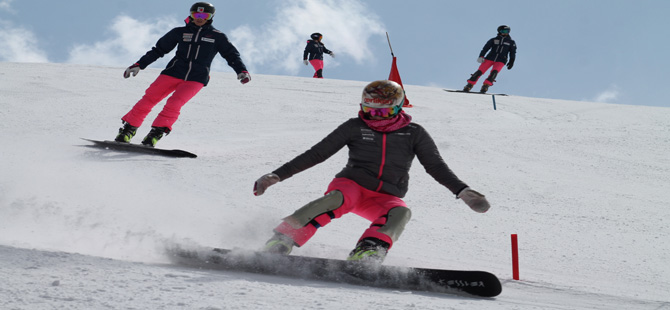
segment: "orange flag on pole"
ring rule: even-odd
[[[399,84],[404,89],[399,72],[397,68],[397,58],[394,56],[390,41],[388,34],[389,33],[386,33],[387,37],[387,41],[388,41],[391,52],[393,58],[391,71],[388,80],[393,81]],[[410,103],[405,93],[405,97],[404,101],[403,106],[408,108],[413,107]]]
[[[402,86],[404,91],[404,86],[403,86],[399,72],[397,68],[397,63],[396,58],[394,55],[393,59],[391,71],[388,80],[393,81],[399,84]],[[405,93],[405,98],[404,102],[403,107],[413,107],[410,103]]]

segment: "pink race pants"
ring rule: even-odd
[[[172,93],[162,110],[154,121],[151,127],[166,127],[172,130],[172,127],[179,117],[181,108],[205,86],[201,82],[188,81],[161,74],[147,89],[144,95],[122,119],[124,121],[135,127],[139,127],[156,104]]]
[[[315,70],[315,74],[314,72],[313,78],[323,78],[322,73],[323,67],[324,69],[324,64],[323,60],[315,59],[311,60],[310,61]]]
[[[342,206],[332,211],[334,218],[339,218],[343,215],[351,212],[364,218],[372,222],[371,226],[362,235],[359,240],[369,237],[377,238],[393,245],[392,237],[376,231],[387,222],[386,216],[391,209],[397,207],[407,207],[403,200],[395,196],[369,190],[362,187],[350,179],[344,178],[336,178],[329,184],[326,194],[332,191],[337,190],[341,192],[345,198]],[[298,246],[304,245],[316,232],[318,228],[311,223],[297,230],[285,221],[275,228],[275,231],[288,236],[293,239]],[[327,213],[316,217],[313,222],[316,221],[319,227],[325,226],[331,222],[331,218]]]
[[[487,59],[479,66],[478,70],[482,72],[482,75],[487,72],[488,69],[492,67],[494,71],[500,72],[505,65],[503,62],[495,62]],[[493,83],[488,80],[486,80],[482,83],[490,85],[489,86],[493,85]],[[478,79],[477,77],[477,80],[471,81],[473,80],[468,80],[468,83],[475,85]]]

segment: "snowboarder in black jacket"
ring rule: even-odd
[[[322,72],[324,67],[323,58],[324,53],[328,54],[332,57],[335,57],[335,55],[332,51],[328,50],[325,46],[321,41],[323,36],[319,33],[313,33],[310,40],[308,40],[303,55],[303,64],[308,65],[311,63],[315,70],[313,77],[316,78],[323,78]]]
[[[355,248],[349,255],[349,260],[367,260],[381,262],[404,229],[411,216],[411,212],[402,199],[408,190],[409,170],[415,156],[432,177],[477,212],[484,213],[490,208],[489,203],[483,195],[471,189],[454,174],[441,157],[434,141],[423,127],[413,122],[411,117],[402,110],[405,94],[401,86],[394,81],[383,80],[370,83],[364,88],[358,117],[347,120],[313,147],[272,172],[259,178],[254,184],[254,195],[262,195],[268,187],[324,161],[346,146],[349,150],[349,158],[346,165],[330,183],[324,196],[309,203],[284,219],[275,229],[275,234],[266,244],[265,251],[288,255],[294,246],[302,246],[322,227],[347,213],[354,213],[373,223],[361,236]]]
[[[181,108],[204,87],[208,84],[210,77],[210,66],[217,53],[221,55],[232,69],[237,73],[238,80],[244,85],[251,79],[237,49],[229,41],[226,35],[213,27],[212,23],[215,9],[212,4],[205,2],[198,2],[192,5],[189,17],[185,20],[186,26],[174,28],[158,40],[155,46],[136,62],[125,70],[124,78],[137,75],[141,69],[145,69],[149,65],[177,47],[176,54],[154,82],[150,85],[145,94],[122,119],[124,125],[120,129],[115,141],[128,143],[136,133],[138,128],[155,105],[170,94],[164,107],[152,124],[152,128],[148,135],[143,139],[142,144],[154,147],[158,140],[170,132],[180,113]]]
[[[489,87],[493,85],[498,74],[506,64],[509,71],[513,67],[516,55],[516,46],[515,41],[509,36],[510,27],[506,25],[502,25],[497,28],[498,33],[497,36],[488,40],[481,51],[477,60],[481,64],[477,71],[472,74],[463,90],[467,92],[471,90],[478,80],[489,68],[493,68],[488,78],[484,81],[480,91],[482,93],[486,93]]]

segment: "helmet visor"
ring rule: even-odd
[[[501,28],[500,33],[506,34],[509,34],[510,30],[511,29],[502,29]]]
[[[400,112],[401,108],[399,106],[387,107],[380,108],[378,107],[371,107],[361,104],[361,109],[363,113],[372,116],[376,116],[385,117],[383,118],[391,117],[396,115]]]
[[[211,20],[214,14],[210,13],[198,12],[191,12],[191,17],[194,19],[198,19]]]

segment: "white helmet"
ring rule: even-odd
[[[404,102],[405,96],[403,88],[396,82],[388,80],[380,80],[369,83],[362,92],[362,98],[361,105],[372,108],[383,108],[396,107],[401,108]]]

